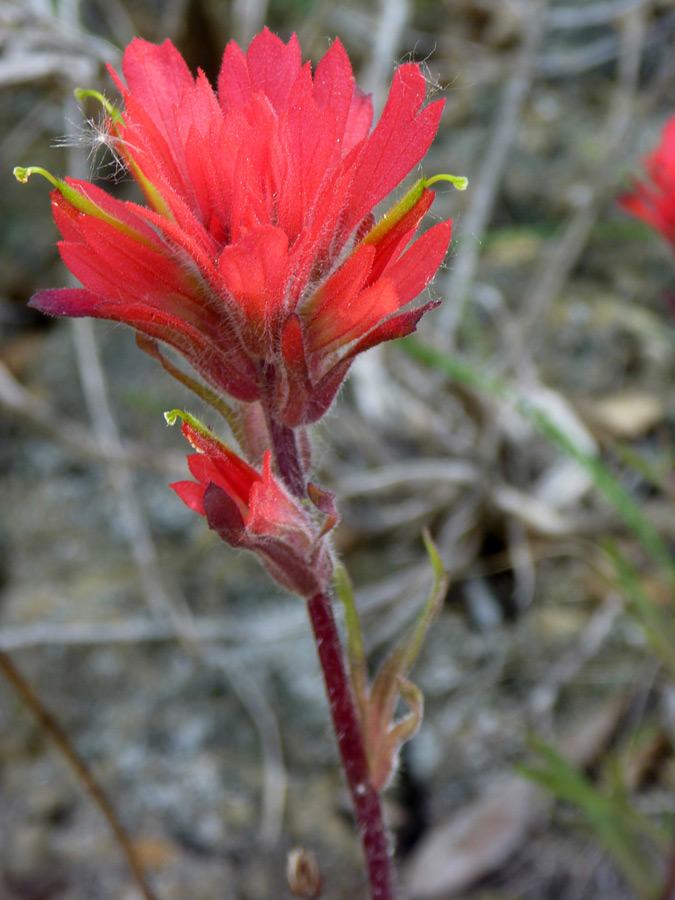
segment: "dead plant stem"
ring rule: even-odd
[[[57,748],[70,765],[78,779],[104,816],[127,862],[135,882],[145,900],[158,900],[150,887],[135,849],[129,836],[104,792],[60,725],[50,711],[48,710],[6,652],[0,647],[0,670],[23,704],[32,712],[42,729],[50,736]]]

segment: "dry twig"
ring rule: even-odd
[[[145,900],[158,900],[147,880],[142,866],[132,842],[109,800],[66,734],[52,714],[43,703],[4,650],[0,647],[0,670],[21,701],[33,714],[42,728],[51,738],[105,818],[118,844],[126,859],[137,886]]]
[[[464,217],[460,245],[441,291],[449,299],[437,313],[440,339],[447,350],[452,347],[470,292],[480,254],[480,242],[489,223],[510,149],[516,135],[522,107],[530,87],[533,71],[534,55],[542,34],[546,0],[531,0],[531,9],[521,49],[515,63],[513,71],[504,88],[497,117],[488,141],[488,147],[476,175],[471,177],[472,192],[470,205]]]
[[[606,154],[589,183],[586,199],[564,228],[562,235],[556,234],[542,252],[540,265],[535,270],[508,347],[505,364],[507,368],[522,364],[527,358],[526,349],[533,327],[547,311],[564,286],[588,240],[593,226],[608,197],[615,193],[617,174],[620,170],[620,163],[627,153],[626,140],[632,120],[632,111],[644,44],[644,25],[642,9],[638,8],[625,16],[622,32],[622,48],[618,80],[606,128]]]

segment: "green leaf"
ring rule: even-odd
[[[409,713],[392,723],[380,736],[379,742],[375,750],[371,774],[373,786],[378,792],[385,788],[394,773],[400,748],[404,743],[412,738],[419,728],[423,717],[424,705],[423,696],[421,690],[407,679],[399,678],[399,693],[409,708]]]
[[[366,724],[368,709],[367,665],[360,622],[354,599],[352,586],[348,575],[344,567],[337,566],[334,573],[334,588],[344,608],[347,633],[347,660],[353,689],[359,709],[362,725]]]
[[[449,575],[444,571],[441,559],[428,533],[424,531],[423,536],[434,574],[434,580],[429,597],[423,608],[411,633],[392,652],[383,663],[376,677],[371,694],[371,702],[381,710],[389,710],[388,719],[392,716],[399,691],[397,682],[400,677],[405,678],[413,666],[419,654],[427,630],[438,614],[442,606],[449,582]]]
[[[639,834],[653,833],[646,818],[630,807],[623,797],[607,797],[598,790],[589,779],[550,745],[532,738],[528,744],[543,763],[539,766],[519,766],[518,772],[538,783],[558,798],[575,806],[584,813],[597,837],[631,884],[637,895],[645,900],[653,900],[660,885],[654,875],[652,862],[636,840]]]
[[[423,702],[421,692],[406,679],[418,656],[427,630],[440,611],[448,587],[449,575],[444,571],[440,557],[429,535],[425,531],[424,540],[434,573],[434,580],[430,594],[411,632],[391,653],[383,662],[372,685],[369,702],[368,739],[371,743],[375,759],[375,766],[378,771],[383,768],[389,757],[389,770],[382,786],[388,781],[395,755],[390,752],[385,736],[400,723],[393,723],[395,708],[400,695],[409,703],[414,718],[416,709],[419,710],[419,718],[410,734],[414,733],[421,720]],[[399,732],[404,734],[408,725]]]
[[[645,592],[635,569],[616,547],[608,543],[605,548],[612,561],[616,571],[619,584],[629,605],[628,609],[638,620],[644,631],[648,641],[654,651],[673,677],[675,677],[675,623],[667,611],[661,611]]]
[[[347,657],[352,686],[359,710],[373,786],[379,791],[384,788],[392,775],[400,746],[416,732],[421,722],[424,708],[422,692],[406,676],[417,658],[426,632],[442,606],[449,580],[439,555],[429,535],[425,531],[424,541],[432,565],[434,579],[430,595],[411,633],[387,658],[380,668],[370,691],[368,687],[367,664],[359,619],[355,604],[351,585],[345,570],[339,566],[335,571],[334,588],[344,607],[347,632]],[[410,711],[399,720],[394,720],[395,707],[400,697],[407,705]]]

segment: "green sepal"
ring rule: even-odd
[[[426,183],[424,179],[419,179],[400,201],[386,213],[382,218],[368,233],[362,240],[362,244],[377,244],[387,232],[391,230],[405,214],[409,212],[421,198],[426,187]]]
[[[367,664],[362,637],[362,631],[359,618],[354,599],[352,586],[346,570],[341,566],[337,566],[334,573],[334,588],[344,608],[347,637],[347,661],[353,689],[357,703],[362,724],[366,724],[368,711]]]
[[[136,338],[137,347],[154,359],[160,362],[165,371],[193,392],[214,409],[223,417],[235,434],[240,425],[236,412],[214,391],[196,380],[173,364],[161,351],[157,340],[141,333],[137,333]]]

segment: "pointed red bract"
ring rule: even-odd
[[[182,432],[198,453],[188,457],[188,464],[195,481],[182,481],[170,485],[189,508],[206,517],[209,525],[227,544],[254,552],[277,581],[289,590],[308,598],[329,588],[332,571],[330,552],[324,536],[326,529],[319,529],[301,503],[290,496],[272,471],[270,450],[265,453],[261,472],[255,469],[210,434],[186,422],[182,426]],[[337,520],[332,509],[330,526]]]
[[[150,339],[166,342],[182,355],[213,390],[242,402],[261,401],[268,420],[290,427],[308,425],[327,411],[355,355],[368,347],[411,332],[430,303],[416,310],[402,310],[426,287],[440,265],[450,238],[449,222],[439,225],[410,244],[434,197],[419,181],[412,201],[375,226],[373,210],[423,158],[437,130],[443,101],[424,106],[426,85],[418,66],[408,63],[397,70],[382,117],[371,133],[372,103],[355,84],[347,53],[337,39],[313,72],[303,61],[296,36],[285,43],[266,29],[253,40],[246,54],[233,42],[225,50],[216,93],[200,71],[195,79],[170,40],[158,47],[136,38],[125,51],[122,70],[126,84],[112,72],[125,104],[122,116],[106,125],[112,146],[142,188],[147,206],[117,200],[85,182],[67,181],[69,194],[58,188],[53,195],[54,215],[62,234],[61,256],[84,290],[40,291],[31,303],[51,315],[91,316],[125,322]]]

